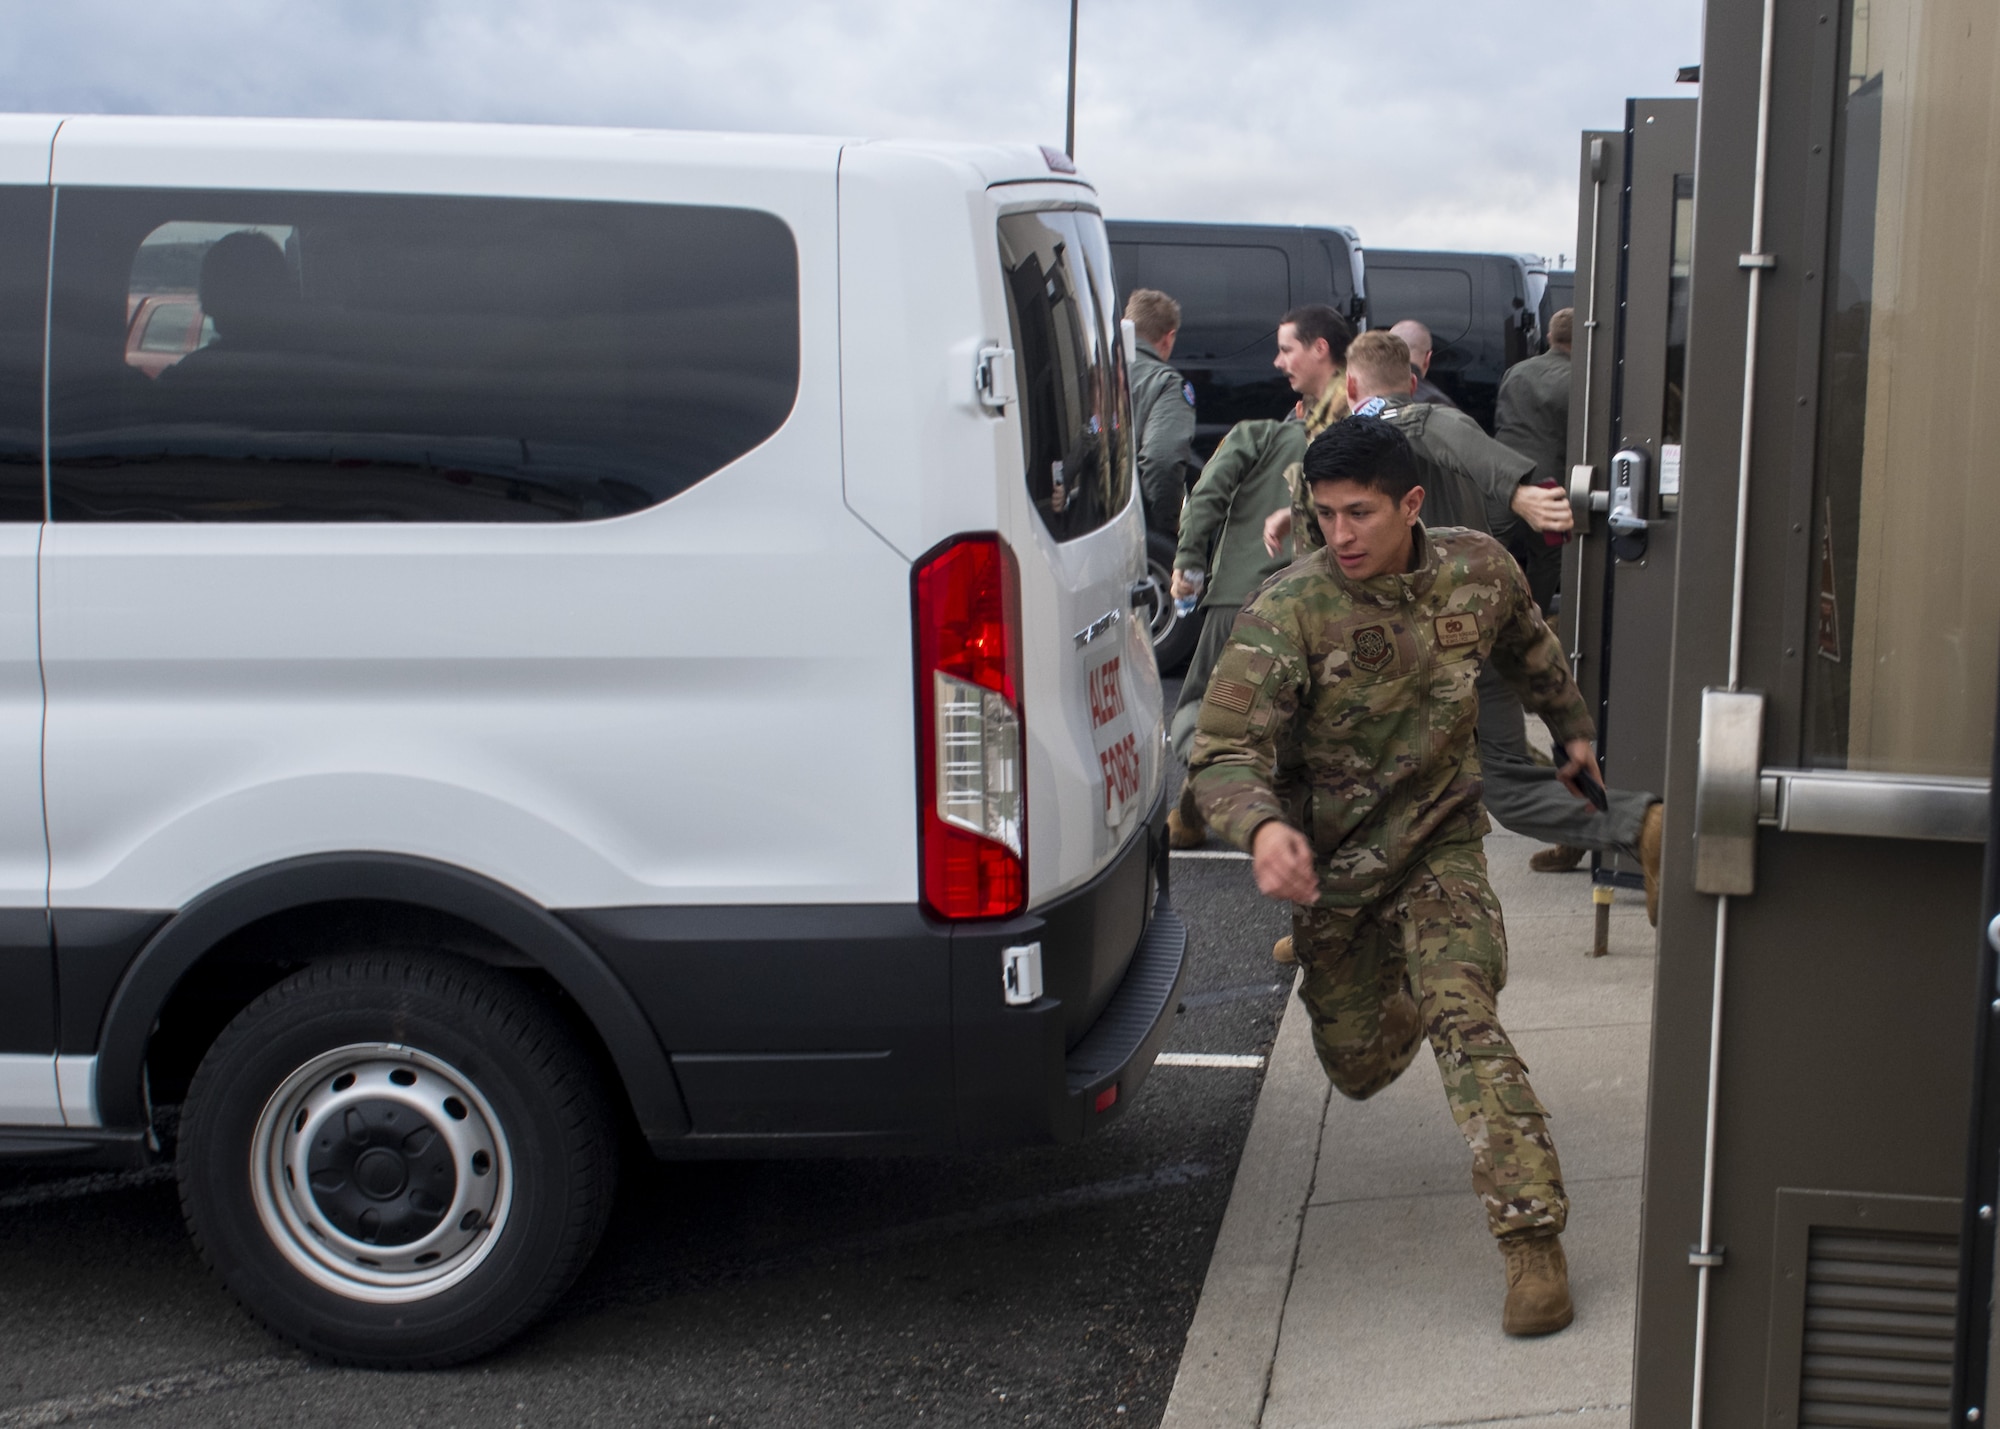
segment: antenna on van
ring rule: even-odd
[[[1079,0],[1071,0],[1070,9],[1065,145],[1064,153],[1074,160],[1074,150],[1078,23],[1078,10]]]

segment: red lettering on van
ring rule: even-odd
[[[1120,657],[1114,657],[1090,671],[1087,683],[1087,690],[1093,729],[1101,729],[1122,715],[1125,710],[1119,678]]]
[[[1138,797],[1141,782],[1140,763],[1135,735],[1129,733],[1099,754],[1100,764],[1105,780],[1105,810],[1108,814]]]

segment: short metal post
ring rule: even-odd
[[[1594,941],[1589,957],[1605,957],[1609,951],[1610,916],[1614,893],[1613,887],[1608,884],[1594,884],[1592,890],[1592,897],[1594,908]]]

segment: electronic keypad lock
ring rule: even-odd
[[[1647,452],[1638,448],[1626,448],[1612,457],[1610,465],[1610,509],[1606,519],[1611,531],[1613,554],[1618,559],[1632,562],[1641,559],[1646,551],[1648,522],[1642,513],[1646,510],[1648,463]]]

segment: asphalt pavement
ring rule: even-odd
[[[267,1336],[214,1284],[187,1241],[169,1172],[87,1176],[0,1172],[0,1429],[48,1425],[667,1425],[1158,1425],[1165,1409],[1261,1083],[1256,1066],[1158,1065],[1122,1120],[1080,1145],[965,1157],[630,1165],[607,1240],[581,1280],[545,1320],[491,1359],[452,1371],[394,1374],[327,1367]],[[1166,1051],[1260,1058],[1270,1050],[1288,989],[1268,954],[1287,917],[1253,891],[1240,858],[1174,858],[1174,900],[1191,931],[1191,980]]]

